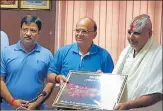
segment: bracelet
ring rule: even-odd
[[[14,104],[15,98],[14,98],[8,103],[12,106]]]
[[[59,82],[58,76],[60,75],[56,75],[55,78],[55,80],[58,84]]]

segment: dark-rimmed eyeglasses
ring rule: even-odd
[[[96,32],[94,30],[90,30],[80,29],[77,29],[73,30],[77,32],[75,33],[81,33],[79,32],[86,34],[88,34],[90,32]]]
[[[28,33],[26,32],[30,31],[30,33],[34,34],[38,32],[38,30],[37,29],[29,28],[31,29],[27,28],[22,28],[23,33]]]

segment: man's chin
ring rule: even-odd
[[[138,47],[137,46],[137,44],[131,44],[130,42],[130,46],[134,48]]]
[[[26,43],[32,43],[34,41],[31,39],[24,39],[23,42]]]
[[[134,45],[130,44],[130,45],[133,49],[137,51],[141,49],[138,45]]]
[[[84,41],[77,41],[78,44],[84,44]]]
[[[28,41],[27,40],[23,41],[23,44],[26,45],[31,46],[29,45],[33,45],[36,44],[32,41]]]

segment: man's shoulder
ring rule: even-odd
[[[42,46],[40,46],[41,50],[41,52],[51,55],[52,55],[52,52],[48,49]]]
[[[76,45],[76,43],[72,43],[72,44],[65,45],[60,47],[58,50],[59,51],[66,51],[70,49]]]
[[[96,45],[95,43],[94,45],[97,49],[98,52],[105,54],[109,54],[109,53],[106,49]]]
[[[158,45],[155,47],[154,47],[150,50],[153,56],[154,55],[158,56],[156,59],[161,57],[162,60],[162,45],[158,44],[160,45]]]
[[[157,47],[157,50],[162,51],[162,49],[163,45],[161,44],[160,43]]]

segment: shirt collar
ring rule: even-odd
[[[20,50],[24,50],[21,45],[21,40],[19,40],[16,45],[15,50],[19,51]],[[41,51],[41,47],[37,42],[33,50],[36,51],[40,52]]]
[[[92,42],[91,48],[89,50],[89,54],[92,54],[97,53],[97,48],[95,44],[93,43]],[[79,54],[79,47],[77,41],[75,44],[74,42],[73,51],[74,52]]]

